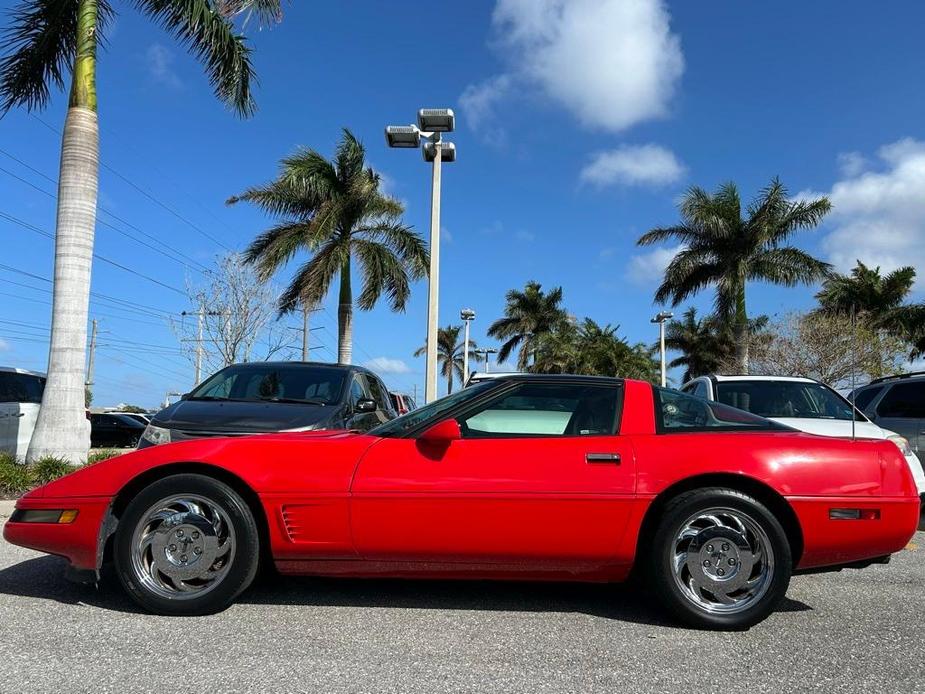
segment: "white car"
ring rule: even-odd
[[[0,451],[8,452],[19,458],[23,458],[26,454],[35,426],[46,381],[45,374],[12,367],[0,367]]]
[[[692,379],[679,388],[682,392],[742,409],[806,432],[824,436],[847,438],[888,439],[896,443],[905,456],[913,475],[920,495],[925,496],[925,470],[906,439],[873,423],[847,400],[827,385],[808,378],[781,376],[732,376],[710,375]]]

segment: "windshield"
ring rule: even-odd
[[[487,391],[498,386],[499,381],[485,381],[443,397],[371,430],[370,435],[385,437],[398,437],[429,419],[433,419],[435,424],[439,420],[442,413],[447,412],[461,404],[478,397]]]
[[[823,384],[812,382],[780,381],[767,381],[763,380],[747,381],[721,381],[717,383],[717,401],[767,418],[799,418],[841,420],[852,421],[852,406],[834,391]],[[857,421],[864,421],[863,417],[858,414]]]
[[[320,366],[309,366],[294,364],[240,364],[227,367],[214,375],[192,391],[187,400],[268,401],[286,403],[325,405],[335,404],[340,401],[347,373],[344,369]]]

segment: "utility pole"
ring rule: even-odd
[[[206,311],[201,309],[196,312],[189,312],[185,311],[181,312],[182,316],[194,315],[197,316],[197,330],[194,377],[194,387],[200,383],[203,352],[203,321],[205,316],[215,316],[224,315],[220,311]]]
[[[85,386],[89,387],[94,384],[94,369],[95,353],[98,329],[98,323],[97,319],[92,319],[92,325],[91,336],[89,348],[88,364],[86,377]]]
[[[304,362],[309,360],[309,323],[310,309],[306,306],[303,307],[302,352],[302,361]]]
[[[475,319],[476,315],[474,310],[466,308],[461,310],[460,317],[464,322],[464,342],[463,365],[463,387],[468,383],[469,375],[469,360],[470,338],[470,322]]]

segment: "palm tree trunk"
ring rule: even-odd
[[[338,315],[338,363],[343,364],[350,364],[352,360],[352,327],[353,309],[351,279],[351,265],[349,255],[341,268],[340,277],[340,285]]]
[[[450,365],[450,371],[447,376],[447,393],[448,395],[452,393],[453,381],[452,362]]]
[[[737,292],[734,325],[735,357],[737,373],[743,375],[749,375],[749,334],[745,295],[745,281],[743,277]]]
[[[76,465],[86,461],[89,448],[89,423],[85,415],[85,368],[88,310],[99,174],[99,137],[95,80],[96,29],[98,9],[97,0],[78,0],[77,46],[69,106],[63,131],[57,204],[52,320],[46,384],[39,413],[27,454],[27,460],[34,461],[46,456],[58,456]]]

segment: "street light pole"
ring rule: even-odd
[[[469,367],[470,323],[475,317],[475,312],[471,309],[462,309],[460,313],[460,317],[464,322],[464,342],[463,365],[463,385],[467,384],[469,377]]]
[[[430,262],[428,288],[427,330],[425,377],[425,402],[431,402],[437,398],[437,339],[438,331],[439,279],[440,221],[442,148],[439,133],[435,133],[436,143],[432,172],[430,253]]]
[[[440,208],[441,204],[441,183],[442,163],[455,161],[455,144],[442,142],[442,133],[454,131],[455,117],[452,109],[419,109],[417,117],[417,125],[385,127],[387,146],[395,148],[421,148],[425,162],[432,163],[430,258],[428,290],[427,331],[424,402],[430,402],[437,398],[437,348],[439,297]]]
[[[659,324],[660,363],[660,383],[662,387],[666,387],[667,383],[666,362],[665,335],[665,323],[673,317],[673,312],[662,311],[652,318],[650,322]]]

